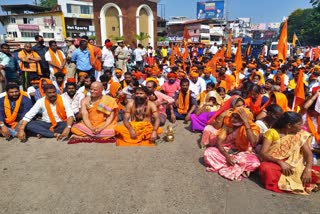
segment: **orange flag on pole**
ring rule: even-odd
[[[278,44],[278,48],[277,46],[278,52],[278,59],[282,59],[284,63],[286,61],[287,51],[287,19],[286,19],[283,25],[279,39]]]
[[[170,66],[173,66],[175,63],[175,57],[174,50],[175,52],[173,45],[174,44],[171,44],[171,48],[170,61]]]
[[[292,45],[293,43],[293,48],[297,47],[296,46],[296,42],[298,41],[298,38],[294,32],[293,36]]]
[[[235,73],[236,77],[236,86],[237,88],[240,84],[240,80],[239,75],[242,69],[242,57],[241,52],[242,54],[241,46],[241,42],[239,39],[238,42],[236,54],[235,59],[236,69]]]
[[[305,99],[304,82],[304,69],[300,69],[298,75],[298,77],[296,87],[294,91],[294,95],[295,95],[293,104],[293,108],[292,109],[297,112],[297,107],[304,103]]]
[[[232,33],[232,29],[231,28],[229,35],[229,37],[227,45],[227,49],[226,56],[227,58],[231,58],[232,54],[231,50],[232,42],[232,35],[233,37]]]
[[[188,42],[188,40],[192,37],[190,35],[187,27],[184,27],[183,41]]]

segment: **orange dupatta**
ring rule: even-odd
[[[50,57],[53,64],[58,65],[64,65],[65,61],[65,59],[64,59],[61,51],[59,50],[56,51],[57,54],[59,58],[59,59],[58,61],[57,57],[53,51],[49,48]],[[52,66],[54,71],[54,75],[55,74],[60,71],[56,68],[57,67]],[[64,74],[68,73],[67,72],[66,67],[64,67],[61,72]]]
[[[181,91],[179,94],[178,99],[178,113],[181,114],[187,114],[189,108],[190,98],[190,90],[188,90],[185,96],[185,99]]]
[[[310,131],[315,138],[317,142],[318,145],[320,145],[320,116],[317,117],[318,126],[316,131],[315,126],[316,125],[314,125],[310,115],[308,113],[307,115],[307,123]]]
[[[42,75],[41,66],[40,68],[40,63],[38,62],[36,63],[37,69],[37,74],[41,76]],[[24,68],[24,64],[21,60],[19,66],[21,70],[24,70],[25,66]],[[21,57],[25,57],[23,58],[27,57],[27,55],[25,51],[23,50],[18,53],[20,53],[24,56]],[[32,57],[33,55],[33,50],[31,53]]]
[[[254,104],[253,102],[251,97],[250,97],[246,99],[245,98],[245,103],[251,110],[255,115],[259,114],[261,111],[262,96],[263,95],[259,94],[257,100],[256,98],[256,102]]]
[[[21,93],[19,97],[16,101],[15,106],[13,112],[11,112],[11,110],[10,101],[7,94],[4,99],[4,103],[5,121],[8,125],[9,124],[12,129],[15,129],[16,125],[17,127],[18,122],[16,122],[16,120],[21,103],[23,95]]]
[[[249,149],[250,143],[247,139],[247,135],[246,128],[243,124],[239,129],[238,135],[235,140],[235,145],[238,150],[243,151],[248,151]],[[253,121],[253,116],[249,109],[245,108],[244,108],[248,116],[248,121],[254,135],[259,136],[260,130],[260,129]],[[237,113],[238,109],[235,109],[231,115],[225,117],[224,122],[225,125],[231,128],[233,128],[233,126],[231,122],[231,118],[233,113]]]
[[[285,91],[286,89],[284,82],[285,76],[285,74],[282,74],[280,77],[280,86],[281,92]],[[276,77],[277,79],[278,75],[274,75],[273,79],[276,83]]]
[[[90,55],[90,60],[91,66],[93,64],[95,60],[94,47],[90,44],[88,43],[87,47],[89,51]]]
[[[61,96],[59,95],[57,95],[56,106],[56,111],[58,115],[61,119],[61,120],[65,121],[67,120],[67,116],[65,111],[63,101]],[[49,130],[53,132],[55,127],[57,126],[57,123],[54,116],[50,105],[50,100],[49,102],[48,98],[45,98],[45,107],[47,111],[50,121],[52,125]]]

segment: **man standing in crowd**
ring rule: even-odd
[[[126,46],[125,46],[123,41],[121,40],[116,43],[118,43],[118,47],[115,49],[115,53],[114,53],[116,60],[116,68],[120,68],[124,73],[127,71],[127,66],[128,54],[128,50]]]
[[[49,65],[50,73],[50,79],[55,79],[55,74],[57,73],[61,73],[65,75],[67,74],[67,70],[65,66],[66,64],[66,58],[62,51],[57,48],[57,44],[56,41],[52,40],[50,41],[49,42],[49,48],[45,55],[45,58]]]
[[[50,74],[49,65],[46,60],[45,57],[46,52],[48,51],[48,46],[47,48],[44,44],[44,40],[42,36],[41,35],[37,35],[36,34],[35,39],[37,43],[36,45],[32,47],[32,50],[36,52],[40,57],[41,58],[40,65],[41,71],[44,78],[50,78]]]
[[[145,56],[144,53],[142,44],[138,44],[138,46],[134,51],[135,60],[136,66],[140,71],[143,71],[144,61]]]
[[[1,44],[1,52],[6,55],[9,59],[8,65],[4,66],[3,70],[5,71],[5,76],[6,82],[14,81],[18,80],[18,75],[19,65],[17,59],[11,54],[9,45],[5,43]]]
[[[79,48],[77,49],[73,52],[71,61],[76,63],[76,71],[79,76],[80,71],[81,72],[87,73],[90,76],[94,76],[95,72],[95,71],[91,64],[90,60],[91,54],[87,48],[88,43],[87,42],[86,40],[82,40],[81,39]]]
[[[18,55],[20,62],[20,68],[22,72],[23,90],[24,88],[25,92],[30,85],[30,80],[36,78],[43,75],[42,74],[42,73],[40,61],[42,61],[41,57],[38,54],[38,53],[32,50],[31,43],[27,43],[24,45],[24,49],[21,50],[18,54]]]
[[[76,65],[71,60],[73,52],[77,49],[76,48],[74,45],[74,39],[70,37],[66,38],[67,45],[66,54],[66,60],[67,78],[73,78],[75,77]]]

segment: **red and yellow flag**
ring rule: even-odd
[[[278,58],[279,60],[282,59],[284,63],[286,61],[287,51],[287,19],[286,19],[282,28],[278,43],[278,48],[277,46],[278,52]]]

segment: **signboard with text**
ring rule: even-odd
[[[89,31],[89,27],[88,26],[84,26],[70,25],[66,25],[66,29],[68,30],[77,31]]]
[[[197,13],[196,15],[197,19],[223,19],[226,17],[224,16],[225,10],[224,12],[225,5],[225,1],[223,0],[214,0],[216,1],[197,2]]]

